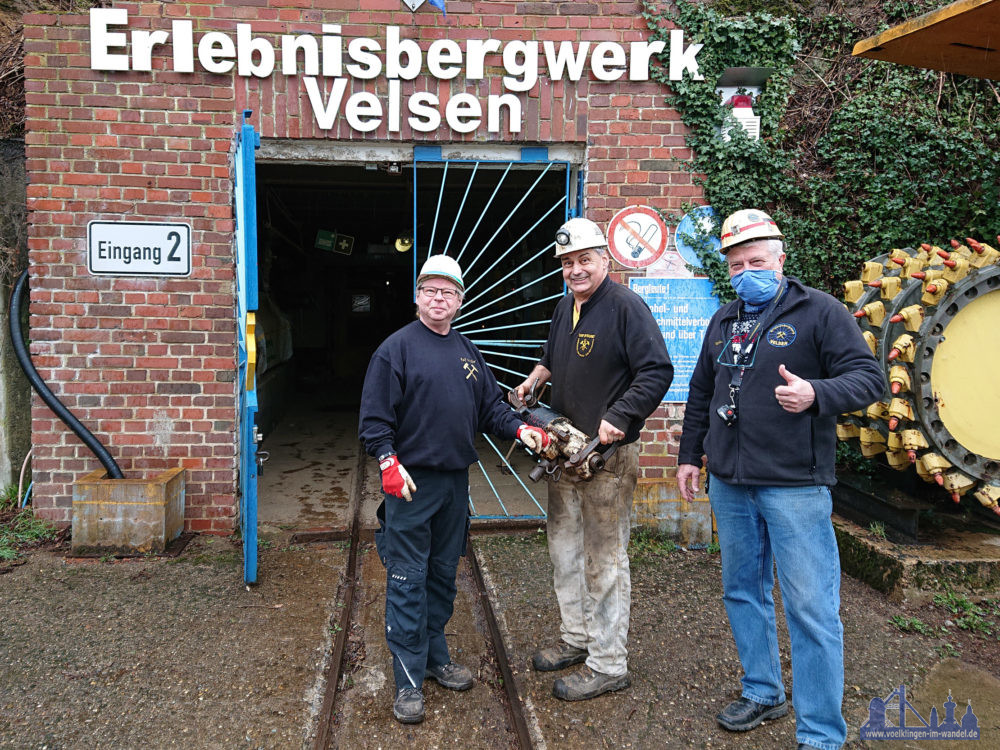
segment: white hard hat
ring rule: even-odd
[[[423,265],[418,275],[417,281],[418,285],[425,277],[440,277],[445,278],[453,282],[464,292],[464,285],[462,271],[456,260],[444,254],[437,254],[429,257]]]
[[[601,247],[607,247],[607,242],[605,236],[597,224],[590,220],[583,218],[572,218],[564,223],[557,231],[555,238],[556,243],[555,258],[568,253],[590,248]]]
[[[721,245],[720,252],[724,255],[734,246],[748,241],[760,239],[782,239],[783,235],[774,221],[767,213],[757,209],[747,209],[734,212],[724,220],[721,230]]]

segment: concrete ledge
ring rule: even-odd
[[[843,571],[886,594],[895,601],[908,600],[915,601],[928,600],[936,593],[947,591],[978,597],[997,594],[1000,590],[1000,535],[958,528],[943,528],[922,533],[920,542],[915,544],[900,544],[881,538],[843,517],[834,514],[833,521],[839,547]]]
[[[639,480],[633,497],[632,526],[651,526],[685,547],[705,547],[713,542],[715,527],[708,496],[696,497],[691,503],[681,499],[675,478],[664,480]],[[700,486],[705,487],[704,476]]]
[[[183,530],[185,499],[185,474],[183,468],[173,468],[150,479],[109,479],[103,469],[92,472],[73,484],[72,519],[72,552],[76,554],[99,553],[163,553],[169,543],[179,536]]]

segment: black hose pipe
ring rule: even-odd
[[[9,313],[9,330],[15,353],[21,366],[31,385],[57,417],[71,429],[97,457],[105,468],[111,479],[124,479],[123,473],[109,452],[85,426],[59,401],[39,375],[28,353],[23,340],[20,322],[20,301],[22,294],[27,288],[28,273],[26,269],[19,277],[10,300]]]

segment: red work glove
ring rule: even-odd
[[[408,502],[412,501],[411,493],[417,490],[415,483],[394,454],[382,458],[379,465],[381,470],[382,487],[385,492],[396,497],[404,499]]]
[[[517,430],[516,437],[530,450],[539,454],[549,445],[550,439],[547,433],[543,430],[537,427],[525,424],[522,424]]]

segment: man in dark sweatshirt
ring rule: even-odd
[[[431,255],[418,274],[416,297],[418,319],[388,337],[373,354],[364,382],[358,431],[367,453],[379,459],[384,497],[377,513],[381,525],[375,536],[378,553],[386,569],[386,638],[392,656],[396,691],[393,712],[400,723],[419,723],[424,717],[423,680],[430,677],[446,688],[465,691],[474,684],[470,669],[451,662],[443,629],[453,613],[457,564],[465,551],[469,513],[468,467],[478,459],[473,440],[481,430],[509,439],[518,438],[529,448],[539,452],[548,442],[548,436],[538,428],[526,426],[502,399],[498,384],[476,346],[450,326],[461,306],[465,289],[459,263],[445,255]]]
[[[788,712],[777,643],[773,594],[775,561],[791,640],[797,742],[800,747],[839,749],[847,734],[841,710],[843,687],[843,629],[839,614],[840,571],[838,549],[830,517],[833,508],[829,488],[834,482],[836,416],[879,401],[884,390],[884,376],[852,317],[838,300],[781,273],[785,259],[783,235],[767,213],[753,209],[736,212],[722,224],[721,246],[738,299],[720,308],[709,323],[690,385],[679,452],[678,481],[682,498],[691,502],[698,489],[703,454],[707,455],[708,493],[716,520],[722,559],[724,601],[744,673],[741,696],[717,715],[718,724],[732,731],[746,731]]]
[[[566,222],[556,234],[556,254],[570,293],[557,303],[541,360],[517,390],[522,396],[536,383],[552,382],[552,408],[567,417],[576,427],[606,446],[618,442],[616,452],[591,481],[583,481],[566,471],[560,481],[549,483],[547,533],[561,618],[561,640],[555,645],[540,649],[532,658],[535,670],[554,671],[586,661],[585,667],[553,682],[553,695],[564,700],[581,700],[628,687],[627,640],[630,612],[630,574],[627,550],[630,535],[632,502],[638,475],[638,437],[647,417],[658,407],[670,386],[674,372],[662,335],[647,304],[636,294],[608,277],[610,259],[602,230],[587,218],[574,218]]]

